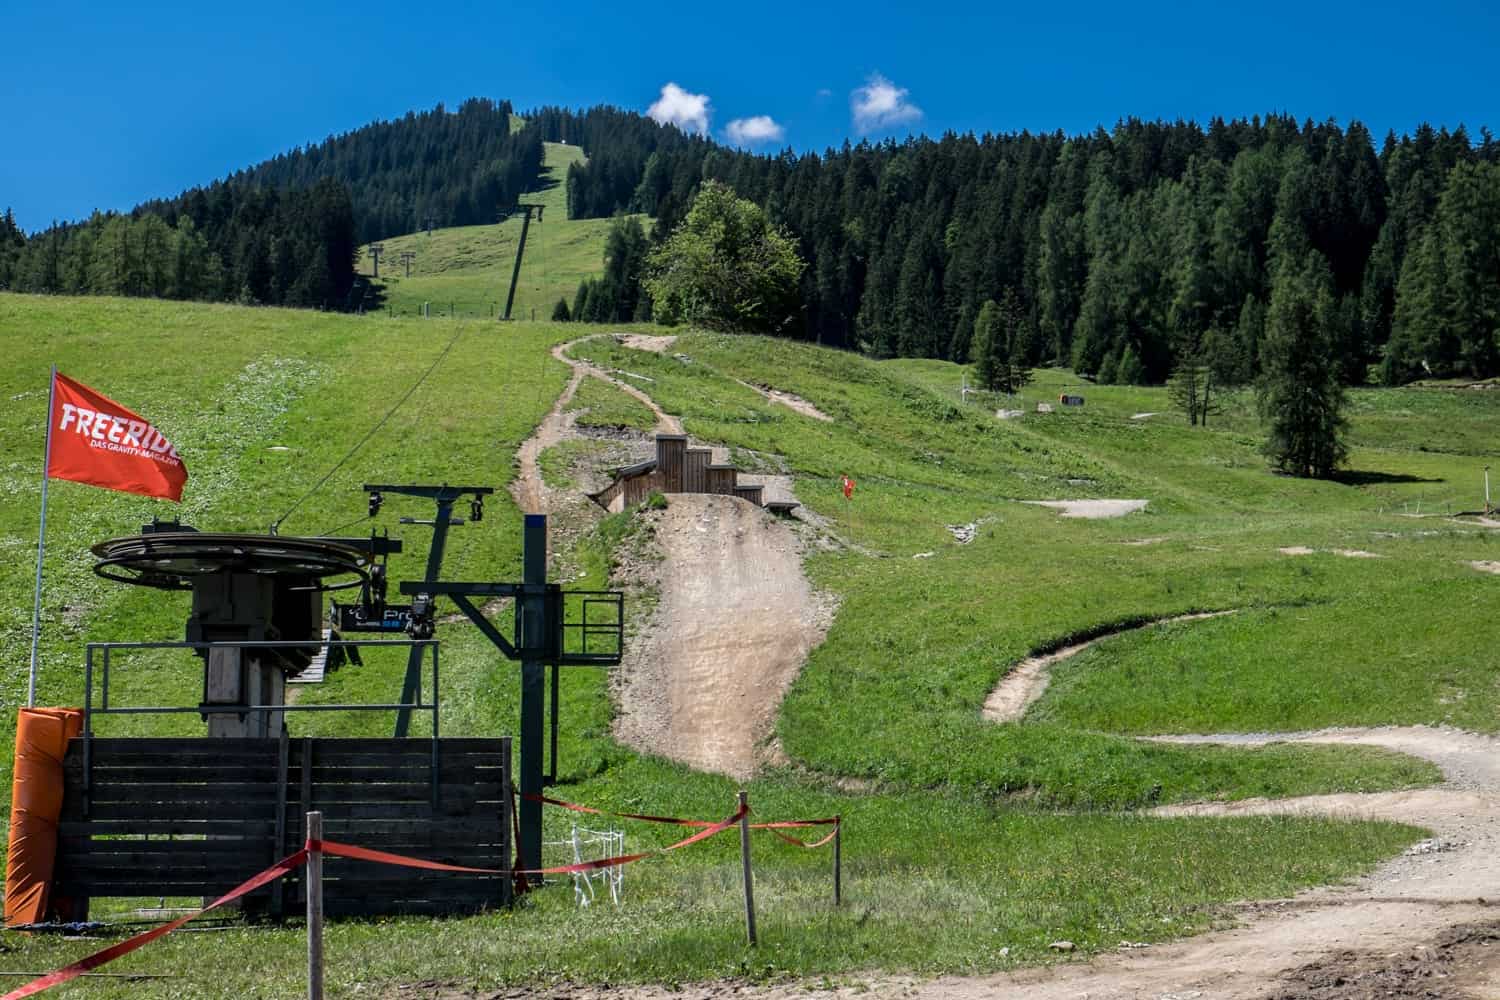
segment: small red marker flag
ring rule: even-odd
[[[105,396],[61,374],[54,374],[46,476],[131,493],[179,501],[189,473],[172,444],[148,421]]]
[[[852,499],[855,483],[849,476],[845,475],[841,477],[842,483],[842,490],[846,501]]]

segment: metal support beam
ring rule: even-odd
[[[521,739],[520,784],[522,795],[519,805],[520,847],[523,868],[532,870],[541,868],[543,766],[545,664],[534,656],[546,644],[546,599],[544,594],[531,593],[518,598],[521,633],[518,637],[524,656],[521,664],[522,684],[520,731]],[[523,583],[530,585],[546,584],[547,517],[542,514],[526,514],[524,521],[523,550]]]
[[[435,581],[439,578],[453,507],[453,498],[440,495],[437,499],[437,514],[433,524],[433,536],[424,577],[425,581]],[[409,656],[400,702],[408,704],[415,702],[420,685],[422,652],[420,647],[413,646]],[[397,712],[394,734],[395,738],[404,738],[408,736],[411,713],[410,709],[402,709]]]
[[[437,515],[432,523],[434,531],[423,583],[435,583],[439,579],[449,526],[456,520],[452,516],[453,504],[465,495],[480,496],[492,494],[492,487],[467,487],[366,484],[363,488],[366,493],[402,495],[431,499],[437,503]],[[414,646],[409,656],[400,702],[406,704],[416,703],[421,677],[421,648]],[[405,738],[409,731],[411,709],[403,709],[397,712],[394,737]]]
[[[552,663],[550,674],[550,709],[549,716],[550,738],[550,758],[546,785],[556,785],[558,769],[559,708],[559,697],[560,669],[558,663]]]
[[[510,643],[469,599],[461,594],[454,593],[449,596],[459,608],[507,658],[513,660],[518,658],[518,652]]]

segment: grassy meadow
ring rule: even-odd
[[[332,996],[384,995],[417,981],[499,988],[560,981],[677,983],[719,977],[868,977],[880,971],[979,972],[1050,960],[1047,942],[1068,937],[1083,955],[1202,930],[1233,915],[1232,903],[1352,878],[1422,835],[1410,826],[1304,818],[1162,819],[1140,812],[1156,802],[1408,787],[1438,780],[1427,763],[1357,747],[1274,746],[1258,750],[1141,744],[1132,734],[1397,722],[1498,728],[1479,624],[1495,613],[1498,579],[1467,566],[1500,550],[1482,529],[1427,513],[1476,508],[1500,395],[1432,389],[1355,392],[1350,473],[1337,482],[1300,482],[1267,472],[1249,399],[1233,397],[1214,426],[1195,429],[1171,413],[1163,389],[1087,386],[1049,370],[1016,402],[960,396],[961,369],[935,361],[875,361],[789,342],[688,333],[665,356],[626,350],[605,336],[575,345],[573,354],[655,379],[643,386],[697,438],[733,449],[737,462],[785,464],[827,544],[807,557],[810,577],[841,600],[834,626],[787,696],[776,729],[791,764],[747,786],[760,819],[844,815],[845,907],[830,907],[829,854],[755,841],[761,948],[743,946],[736,842],[729,836],[626,869],[623,906],[578,909],[565,883],[512,911],[467,918],[336,922],[327,932],[328,982]],[[202,527],[258,530],[280,516],[353,446],[457,335],[452,353],[389,423],[286,521],[284,532],[368,531],[359,484],[373,479],[507,484],[516,447],[552,404],[568,373],[548,350],[590,328],[518,322],[498,338],[486,323],[107,300],[0,296],[0,348],[4,349],[0,515],[4,729],[24,688],[48,363],[157,420],[192,471],[182,516]],[[175,506],[55,482],[49,531],[43,702],[77,704],[85,639],[160,639],[180,635],[186,599],[107,584],[91,576],[85,548]],[[610,808],[709,818],[730,814],[736,785],[614,744],[605,671],[570,669],[562,689],[561,797]],[[297,925],[169,936],[108,969],[177,975],[162,991],[182,997],[278,997],[298,992],[304,943]],[[467,624],[442,624],[445,734],[494,735],[515,731],[519,678]],[[988,725],[978,715],[986,693],[1017,659],[1103,625],[1191,611],[1231,609],[1236,615],[1119,636],[1058,667],[1054,687],[1020,724]],[[454,532],[448,575],[508,579],[519,569],[519,518],[502,490],[482,524]],[[121,667],[122,699],[194,703],[201,678],[194,660],[144,658]],[[0,932],[0,971],[45,970],[94,950],[124,931],[86,942]],[[306,697],[385,701],[398,689],[402,664],[370,658]],[[576,555],[581,588],[605,585],[611,553],[644,525],[630,513],[605,519]],[[616,390],[587,380],[574,405],[593,426],[649,427],[649,412]],[[1017,500],[1147,498],[1147,510],[1116,520],[1073,520]],[[415,502],[391,497],[376,524],[408,540],[395,577],[414,574],[425,551],[425,528],[396,525],[397,515],[430,516]],[[291,715],[292,735],[385,734],[387,718]],[[794,391],[835,419],[820,423],[768,402],[738,380]],[[57,992],[88,998],[137,996],[141,984],[91,979]],[[103,732],[194,732],[196,722],[113,721]],[[673,832],[628,823],[628,850],[668,843]],[[1083,410],[1033,412],[1066,388],[1087,395]],[[959,545],[948,526],[978,524],[975,541]],[[859,483],[849,504],[837,490],[844,472]],[[569,820],[549,814],[549,839],[566,834]],[[999,406],[1028,412],[997,421]]]
[[[523,221],[518,213],[496,225],[477,225],[422,232],[383,240],[380,281],[384,286],[384,313],[408,317],[419,316],[423,303],[429,303],[429,315],[491,321],[503,313]],[[547,142],[540,190],[525,196],[527,202],[544,206],[540,223],[532,218],[512,313],[514,319],[548,320],[559,297],[572,304],[579,282],[602,271],[602,249],[612,219],[568,219],[566,199],[567,167],[585,158],[580,147]],[[367,251],[356,264],[358,273],[371,275],[372,261]],[[406,278],[401,253],[414,252],[410,278]]]

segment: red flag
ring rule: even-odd
[[[855,482],[846,475],[841,476],[842,484],[842,489],[846,501],[851,499],[855,486]]]
[[[55,374],[50,415],[50,445],[47,464],[48,477],[80,482],[109,489],[179,501],[188,473],[174,447],[149,421],[99,393],[61,374]]]

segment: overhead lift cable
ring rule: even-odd
[[[277,534],[283,522],[306,501],[320,490],[338,470],[376,434],[439,366],[455,346],[463,331],[461,324],[452,337],[434,361],[372,428],[312,487],[292,504],[290,508],[270,525],[269,534]]]

